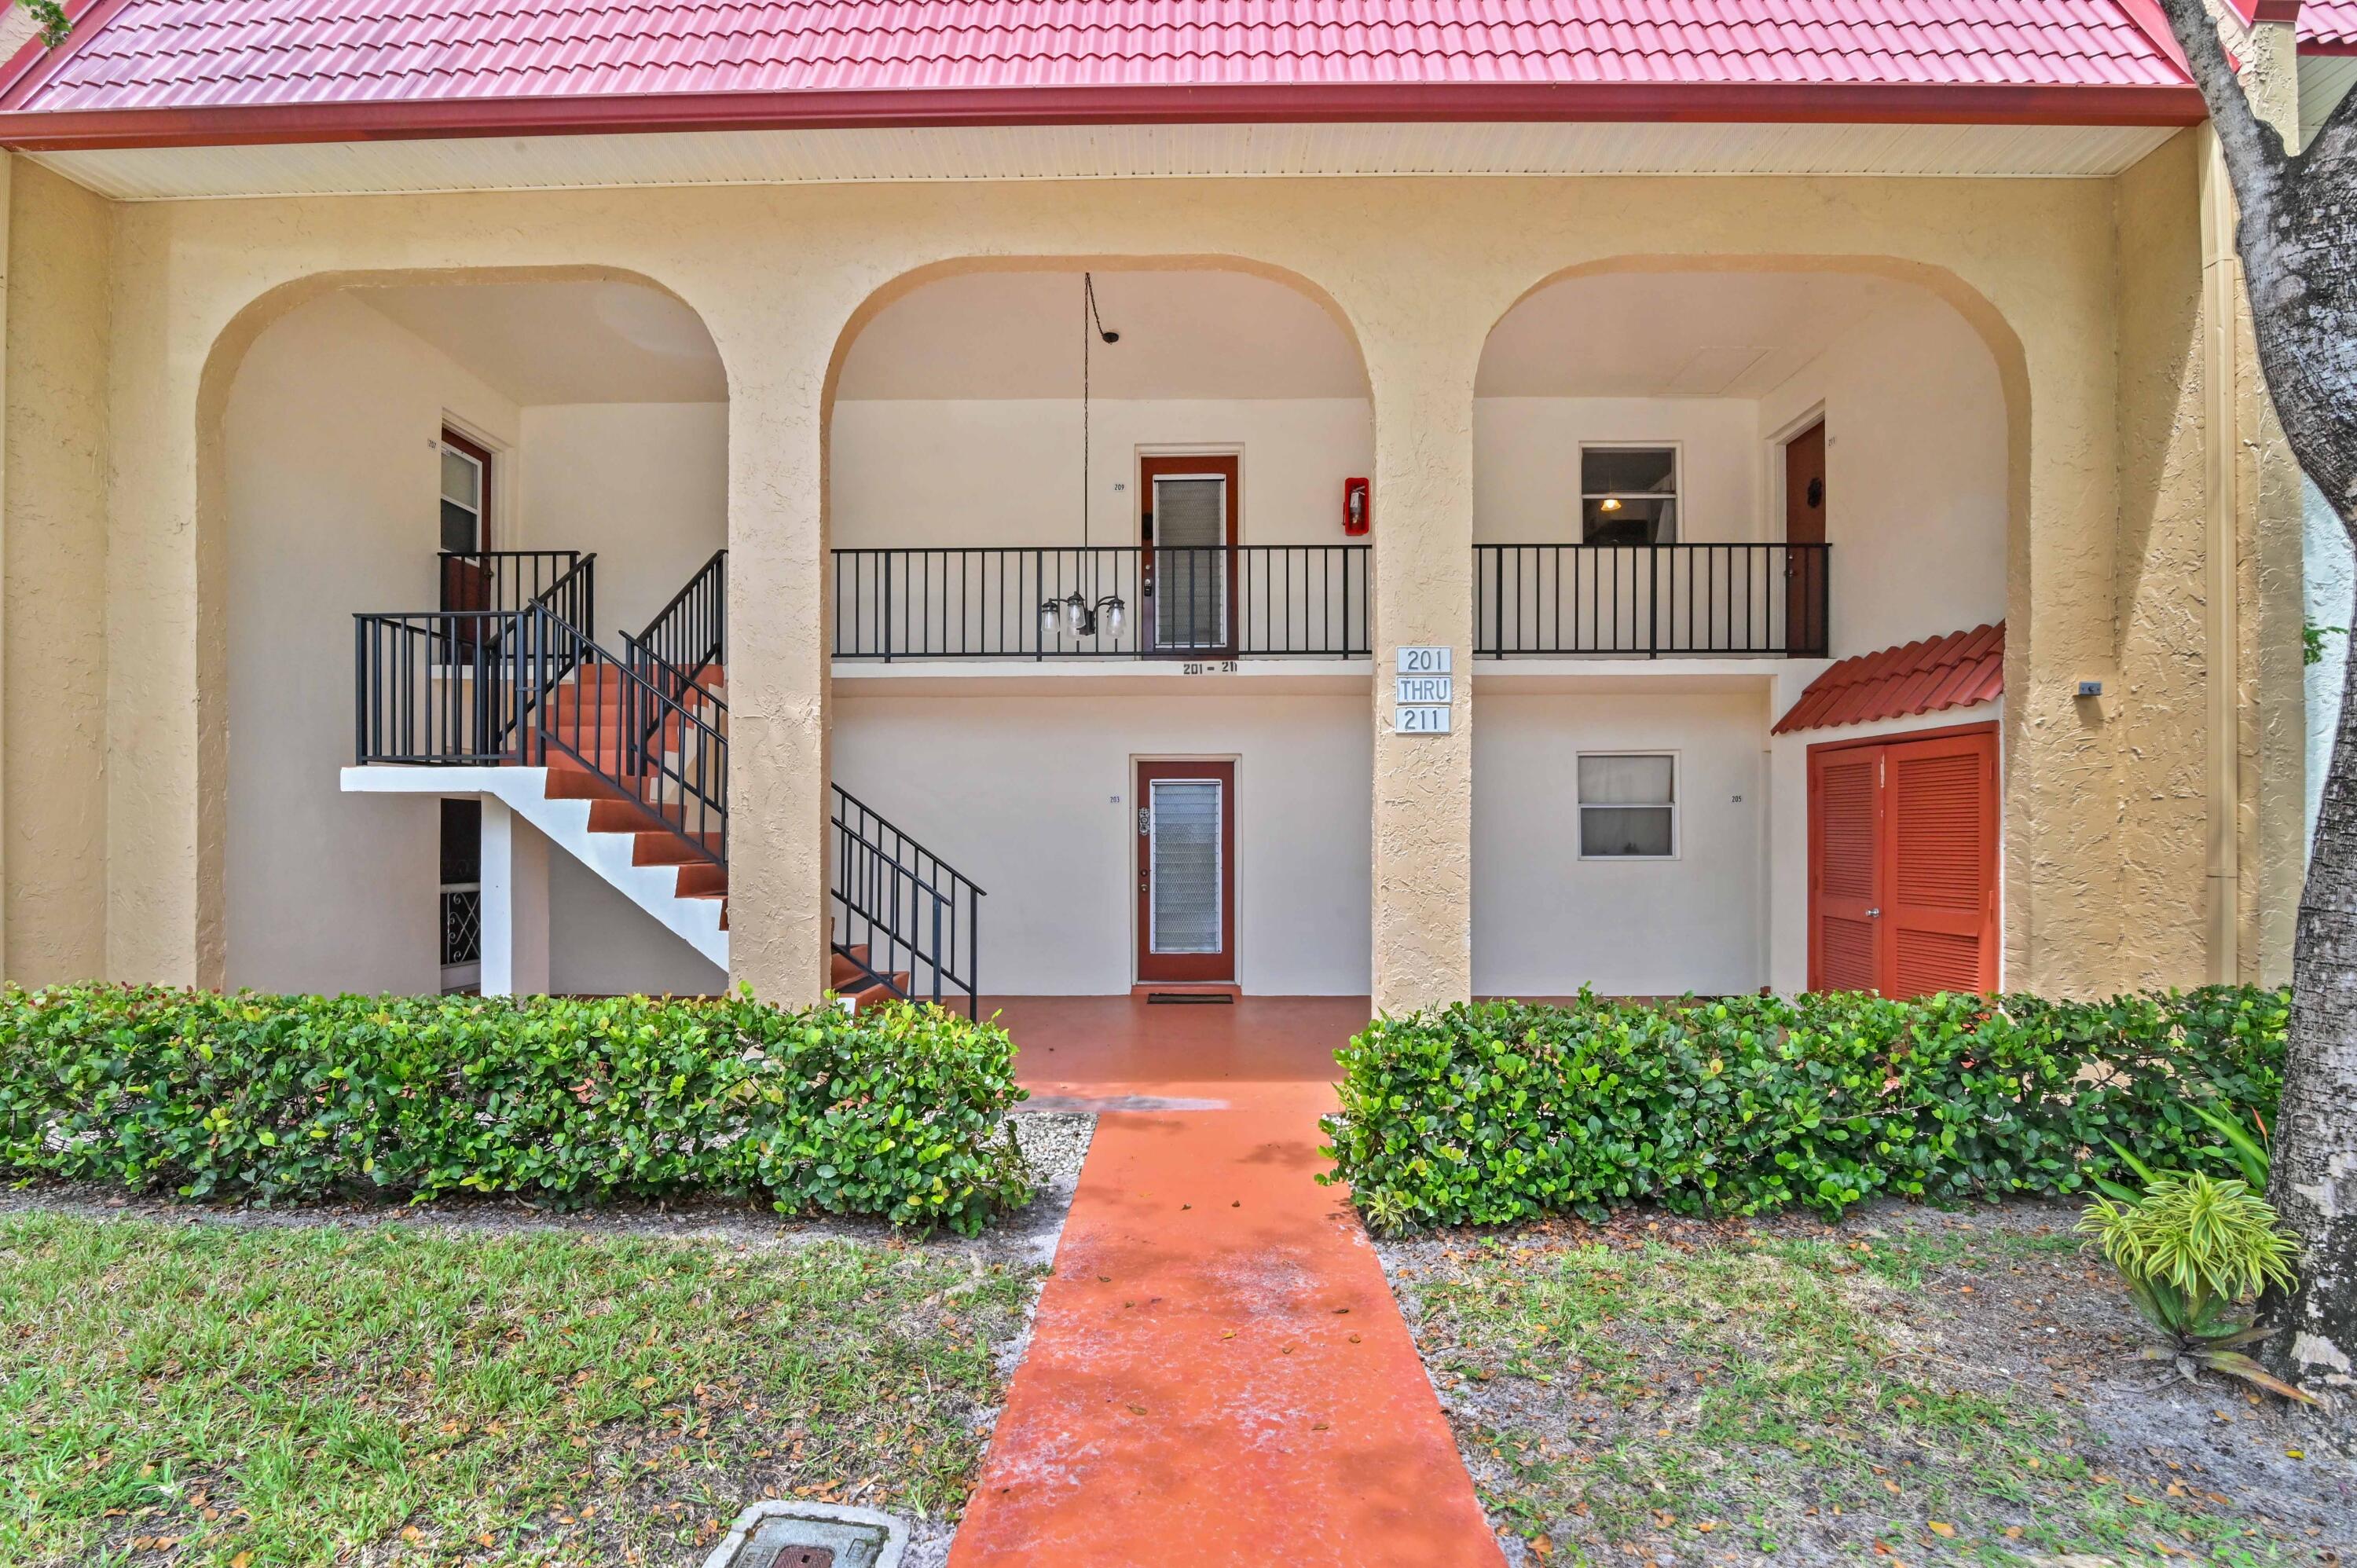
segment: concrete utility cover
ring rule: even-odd
[[[898,1568],[907,1543],[906,1528],[893,1516],[874,1510],[824,1504],[770,1500],[750,1506],[738,1518],[733,1530],[706,1561],[704,1568]]]

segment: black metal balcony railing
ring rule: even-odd
[[[1368,547],[1360,544],[1157,548],[1137,546],[843,549],[833,552],[834,658],[846,660],[1082,658],[1222,660],[1246,657],[1364,657],[1368,652]],[[1094,625],[1077,633],[1060,612],[1044,627],[1041,605],[1077,594]],[[1106,600],[1121,602],[1117,618]]]
[[[574,767],[605,782],[608,798],[630,802],[687,846],[694,859],[726,866],[727,767],[725,709],[713,698],[676,701],[630,659],[607,650],[552,609],[548,592],[519,610],[356,615],[355,740],[359,765]]]
[[[1476,656],[1621,654],[1645,656],[1738,655],[1823,657],[1827,650],[1829,546],[1821,544],[1718,543],[1595,546],[1549,543],[1475,545]]]
[[[581,570],[584,561],[594,561],[594,554],[565,550],[542,551],[439,552],[439,608],[446,612],[513,612],[545,597],[555,610],[579,627],[595,625],[594,574]]]

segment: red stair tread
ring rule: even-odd
[[[588,829],[595,833],[625,833],[632,836],[631,865],[676,867],[674,897],[720,899],[720,930],[727,930],[726,867],[699,855],[691,838],[716,853],[721,835],[709,832],[685,834],[668,819],[665,808],[650,801],[585,764],[581,758],[551,749],[546,757],[545,793],[552,800],[587,800],[590,804]],[[618,753],[603,753],[598,761],[617,778],[632,778],[618,766]]]

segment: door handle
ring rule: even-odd
[[[1879,918],[1882,912],[1878,908],[1869,908],[1864,911],[1866,918]]]

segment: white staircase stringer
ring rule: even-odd
[[[681,897],[676,893],[679,866],[633,865],[635,835],[629,832],[594,832],[589,830],[590,800],[550,798],[546,792],[547,768],[503,766],[463,767],[354,766],[341,768],[341,788],[348,792],[494,797],[724,972],[729,963],[729,933],[721,928],[722,900]]]

